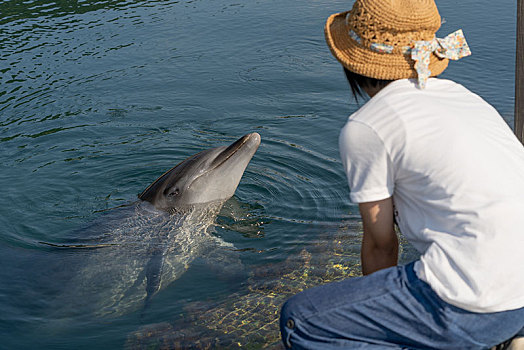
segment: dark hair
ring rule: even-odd
[[[364,97],[364,93],[363,88],[368,87],[374,88],[379,87],[383,88],[394,80],[388,80],[376,79],[364,76],[350,71],[344,67],[344,71],[349,84],[353,95],[356,101],[358,102],[358,96]]]

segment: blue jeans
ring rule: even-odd
[[[449,304],[438,297],[428,284],[418,278],[411,264],[385,269],[364,277],[354,278],[313,288],[300,293],[289,299],[282,308],[280,322],[282,338],[286,348],[301,349],[487,349],[505,341],[520,333],[524,327],[524,308],[509,311],[493,313],[476,313],[467,311]]]

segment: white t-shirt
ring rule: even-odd
[[[453,81],[431,78],[424,90],[418,89],[413,81],[405,79],[390,83],[349,118],[340,135],[339,144],[341,156],[348,178],[351,200],[357,204],[393,197],[396,218],[401,232],[422,255],[414,267],[418,277],[427,282],[439,296],[450,304],[475,312],[497,312],[524,307],[524,148],[495,109],[477,95]]]

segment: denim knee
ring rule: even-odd
[[[283,342],[286,348],[290,350],[291,346],[290,339],[292,334],[296,331],[297,322],[300,323],[300,316],[302,313],[301,311],[307,301],[304,298],[304,293],[300,293],[287,300],[284,304],[281,309],[280,320],[280,329],[282,337]]]

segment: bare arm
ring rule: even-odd
[[[364,233],[361,252],[362,270],[363,274],[366,275],[381,269],[397,265],[398,255],[398,239],[394,229],[393,208],[392,198],[388,198],[383,200],[359,204],[359,207],[363,222]]]

